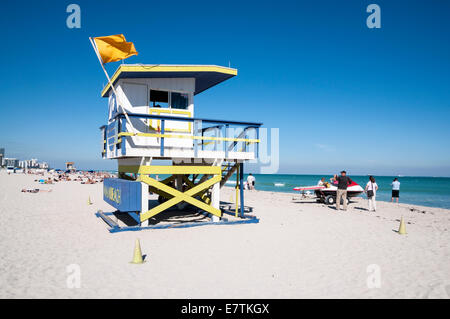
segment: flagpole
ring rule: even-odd
[[[116,100],[120,106],[125,116],[127,121],[129,122],[131,129],[132,130],[134,134],[137,134],[131,121],[129,118],[128,114],[125,109],[122,103],[121,102],[120,98],[117,93],[113,84],[104,66],[104,63],[92,38],[93,37],[89,37],[89,39],[94,50],[96,54],[100,64],[107,78],[109,84],[116,98]]]

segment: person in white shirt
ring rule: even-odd
[[[248,186],[250,190],[256,189],[255,188],[255,177],[250,173],[247,179]]]
[[[399,199],[400,183],[398,180],[398,178],[394,178],[393,182],[391,183],[392,187],[392,195],[391,202],[394,202],[394,198],[396,198],[396,202],[399,203]]]
[[[373,210],[374,211],[376,211],[376,193],[378,189],[378,186],[373,176],[371,176],[369,177],[369,181],[367,184],[365,188],[365,192],[368,198],[369,206],[369,212]]]
[[[321,181],[320,179],[317,185],[318,186],[325,186],[325,178],[321,178]]]

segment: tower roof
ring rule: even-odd
[[[119,79],[124,78],[195,78],[195,90],[194,94],[200,93],[238,74],[236,69],[213,65],[163,65],[159,64],[155,65],[150,65],[136,64],[130,65],[122,64],[115,72],[111,79],[112,83],[116,84]],[[101,97],[107,97],[109,92],[111,89],[109,83],[101,92]]]

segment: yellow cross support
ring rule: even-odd
[[[141,222],[146,220],[175,205],[182,201],[184,201],[197,207],[216,216],[221,217],[222,213],[220,209],[218,209],[199,200],[193,197],[194,196],[220,181],[222,176],[216,175],[208,180],[184,192],[179,191],[156,180],[147,176],[142,176],[140,180],[145,183],[173,196],[174,197],[165,202],[159,205],[140,215]]]
[[[205,189],[199,194],[202,199],[206,204],[210,204],[211,200],[210,199],[207,195],[206,193],[207,189]],[[191,188],[196,186],[196,185],[193,181],[189,180],[189,178],[185,175],[183,175],[183,179],[187,185]]]
[[[119,165],[118,173],[130,173],[139,174],[140,181],[150,186],[150,191],[154,192],[168,199],[167,201],[147,211],[140,214],[140,221],[142,222],[179,203],[183,201],[195,206],[218,217],[222,216],[221,210],[210,205],[211,201],[206,193],[211,186],[220,182],[222,178],[221,173],[221,168],[218,166],[194,166],[186,165],[164,166],[158,166],[154,165],[146,166],[132,165],[134,166],[123,165]],[[188,185],[189,189],[184,192],[178,190],[168,185],[177,175],[183,175],[184,182]],[[186,175],[199,174],[212,176],[211,178],[196,184],[188,179]],[[162,181],[157,180],[148,176],[153,174],[171,174],[171,176]],[[201,195],[202,201],[193,197]]]

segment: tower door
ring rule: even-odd
[[[146,84],[130,83],[123,83],[123,89],[125,96],[129,103],[129,107],[127,109],[128,112],[142,114],[146,114],[148,111],[148,92]],[[136,118],[131,118],[132,125],[140,132],[146,132],[148,125],[146,119]]]
[[[131,106],[133,111],[141,113],[146,113],[148,97],[147,94],[147,85],[145,84],[128,83],[124,83],[123,88],[124,93],[128,101]],[[139,108],[143,108],[142,110]]]

